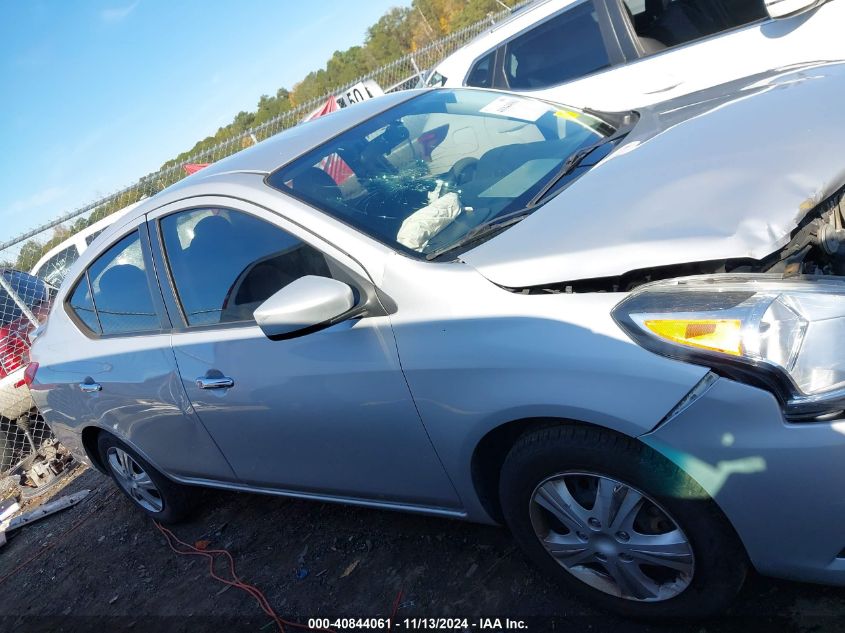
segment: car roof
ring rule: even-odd
[[[200,180],[212,178],[227,173],[269,173],[286,164],[300,155],[327,141],[357,124],[420,94],[426,90],[411,90],[402,92],[391,93],[350,106],[310,121],[304,122],[281,132],[251,147],[213,164],[180,181],[175,186],[182,184],[193,184]]]
[[[162,206],[179,200],[190,194],[194,194],[204,185],[231,178],[234,174],[250,174],[267,175],[310,150],[328,141],[350,128],[380,113],[430,90],[425,88],[386,94],[342,109],[313,120],[301,123],[231,156],[214,163],[179,181],[153,196],[145,200],[102,233],[97,239],[106,238],[137,218]]]

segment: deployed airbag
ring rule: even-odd
[[[400,244],[417,251],[422,251],[429,241],[447,226],[452,223],[461,212],[462,206],[457,193],[453,192],[440,195],[444,183],[439,181],[434,191],[428,193],[429,204],[413,213],[403,221],[397,235],[397,240]]]

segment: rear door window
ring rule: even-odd
[[[504,70],[510,89],[541,89],[576,79],[609,66],[610,62],[608,52],[603,39],[594,2],[581,3],[562,12],[509,42],[506,47]]]
[[[157,331],[161,329],[161,323],[151,295],[139,233],[135,231],[112,246],[91,265],[76,286],[69,301],[69,307],[88,329],[98,334],[125,334]]]

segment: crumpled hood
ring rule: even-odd
[[[616,151],[524,221],[464,254],[461,258],[493,282],[507,287],[524,287],[619,275],[632,270],[682,263],[733,258],[761,258],[784,246],[800,217],[845,183],[845,63],[822,63],[753,77],[643,109],[639,122]]]

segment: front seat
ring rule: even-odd
[[[655,21],[649,30],[649,36],[669,46],[679,45],[702,37],[709,34],[698,27],[697,22],[701,16],[699,11],[682,0],[678,0],[664,5]]]

